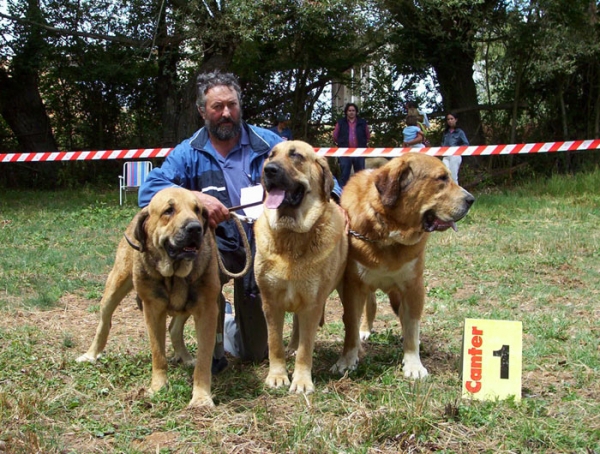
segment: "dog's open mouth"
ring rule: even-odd
[[[436,216],[433,210],[430,210],[425,213],[423,220],[423,227],[426,232],[440,231],[444,231],[451,228],[455,231],[458,231],[457,226],[455,221],[444,221]]]
[[[299,206],[302,201],[305,193],[305,189],[302,185],[298,185],[294,191],[287,191],[283,189],[274,187],[267,188],[267,193],[265,201],[265,207],[271,209],[276,209],[288,206],[293,207]]]
[[[199,243],[194,240],[190,240],[187,244],[183,245],[173,245],[169,242],[165,242],[165,249],[169,257],[174,260],[192,260],[196,258],[198,254],[200,247]]]

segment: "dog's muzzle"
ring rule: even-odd
[[[265,165],[263,169],[263,181],[266,193],[265,206],[271,209],[277,209],[285,207],[295,207],[301,204],[305,193],[305,187],[301,184],[290,179],[286,171],[280,164],[271,162]]]
[[[201,223],[195,219],[186,223],[185,224],[174,237],[166,241],[164,246],[167,253],[172,260],[193,260],[196,258],[202,243],[204,233],[204,229]]]
[[[437,216],[436,212],[433,210],[428,210],[423,217],[423,228],[425,232],[444,231],[450,228],[457,232],[457,229],[456,223],[465,216],[476,199],[467,191],[463,189],[464,193],[463,203],[460,209],[453,215],[451,219],[444,220]]]

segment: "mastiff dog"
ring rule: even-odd
[[[297,349],[294,372],[290,388],[291,393],[309,393],[314,391],[312,376],[313,353],[316,334],[323,315],[326,299],[341,281],[346,264],[348,245],[346,222],[343,212],[330,197],[334,184],[334,180],[326,159],[317,156],[310,144],[300,141],[286,141],[275,146],[263,167],[262,182],[266,195],[264,210],[255,225],[256,246],[255,275],[262,296],[263,308],[267,322],[269,354],[269,372],[265,383],[272,388],[290,384],[286,367],[283,333],[284,317],[286,312],[294,313],[295,334],[290,342],[290,348]]]
[[[428,372],[421,362],[419,352],[420,322],[425,300],[425,292],[423,275],[426,244],[430,233],[456,227],[456,223],[466,215],[474,201],[474,197],[452,180],[449,171],[439,159],[418,153],[409,153],[393,159],[378,169],[359,172],[352,177],[344,188],[340,203],[349,217],[350,240],[347,269],[344,278],[342,301],[344,307],[345,341],[342,355],[332,369],[342,372],[356,367],[361,349],[360,340],[369,337],[375,314],[375,300],[372,293],[379,288],[388,295],[391,306],[401,322],[403,334],[403,376],[410,378],[424,378]],[[360,319],[365,308],[365,321],[360,329]]]
[[[174,187],[162,190],[155,195],[148,206],[144,208],[133,218],[118,246],[114,266],[107,279],[101,303],[100,319],[94,339],[87,353],[79,357],[78,361],[95,361],[105,348],[113,314],[119,303],[132,290],[136,291],[141,304],[147,328],[152,356],[152,378],[149,393],[155,393],[167,384],[167,362],[165,349],[167,314],[173,317],[169,329],[176,356],[187,363],[194,363],[193,359],[183,343],[183,330],[185,322],[190,315],[194,318],[198,347],[193,376],[193,392],[189,407],[214,406],[210,390],[212,357],[215,343],[218,315],[218,298],[220,290],[216,242],[213,233],[208,226],[206,211],[196,197],[188,190]]]

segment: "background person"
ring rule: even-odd
[[[424,142],[424,135],[421,129],[418,125],[417,117],[414,115],[408,115],[406,119],[406,126],[403,130],[403,147],[422,148],[424,147],[423,140]]]
[[[418,109],[417,104],[413,101],[408,101],[404,104],[407,110],[407,115],[413,115],[417,117],[418,126],[420,126],[425,135],[425,131],[430,128],[430,123],[428,119],[427,114],[423,111]]]
[[[464,131],[456,126],[458,121],[458,116],[453,113],[448,113],[446,116],[446,126],[443,134],[441,146],[456,146],[469,145],[469,142]],[[458,183],[458,173],[462,160],[462,156],[445,156],[443,159],[444,164],[448,167],[455,182]]]
[[[346,103],[344,110],[344,117],[338,120],[333,132],[333,140],[336,146],[343,148],[360,148],[367,147],[370,136],[370,132],[369,127],[366,121],[358,116],[359,110],[356,104],[352,103]],[[365,169],[365,157],[340,157],[339,161],[341,172],[339,184],[343,187],[347,183],[353,169],[355,173]]]
[[[247,252],[254,255],[255,249],[251,225],[246,230],[252,251],[245,251],[239,234],[227,207],[239,205],[242,188],[259,185],[263,163],[272,147],[284,139],[269,130],[249,125],[242,120],[242,99],[240,86],[236,77],[229,73],[213,72],[199,75],[197,79],[198,94],[197,105],[205,125],[190,138],[182,142],[168,155],[163,164],[152,171],[139,191],[139,207],[145,207],[157,192],[166,187],[179,186],[192,190],[208,211],[209,224],[216,232],[218,248],[227,269],[236,273],[243,269]],[[267,357],[267,330],[258,289],[252,268],[245,276],[234,280],[234,297],[236,332],[235,343],[243,360],[260,361]],[[227,366],[222,339],[225,301],[221,294],[219,330],[213,363],[213,373]],[[228,278],[221,276],[221,284],[227,283]]]
[[[289,119],[287,115],[280,114],[277,118],[277,124],[269,129],[273,132],[277,134],[285,140],[293,140],[292,130],[288,127]]]

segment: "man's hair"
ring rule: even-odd
[[[231,73],[223,73],[217,70],[212,72],[204,73],[199,74],[197,78],[197,88],[198,90],[196,103],[198,108],[204,108],[206,103],[206,95],[207,91],[216,86],[226,86],[236,91],[239,103],[241,108],[242,102],[241,89],[237,77]]]
[[[350,103],[350,102],[346,104],[344,108],[344,116],[346,116],[348,111],[349,107],[354,107],[356,111],[356,112],[358,116],[359,110],[358,106],[354,103]]]

